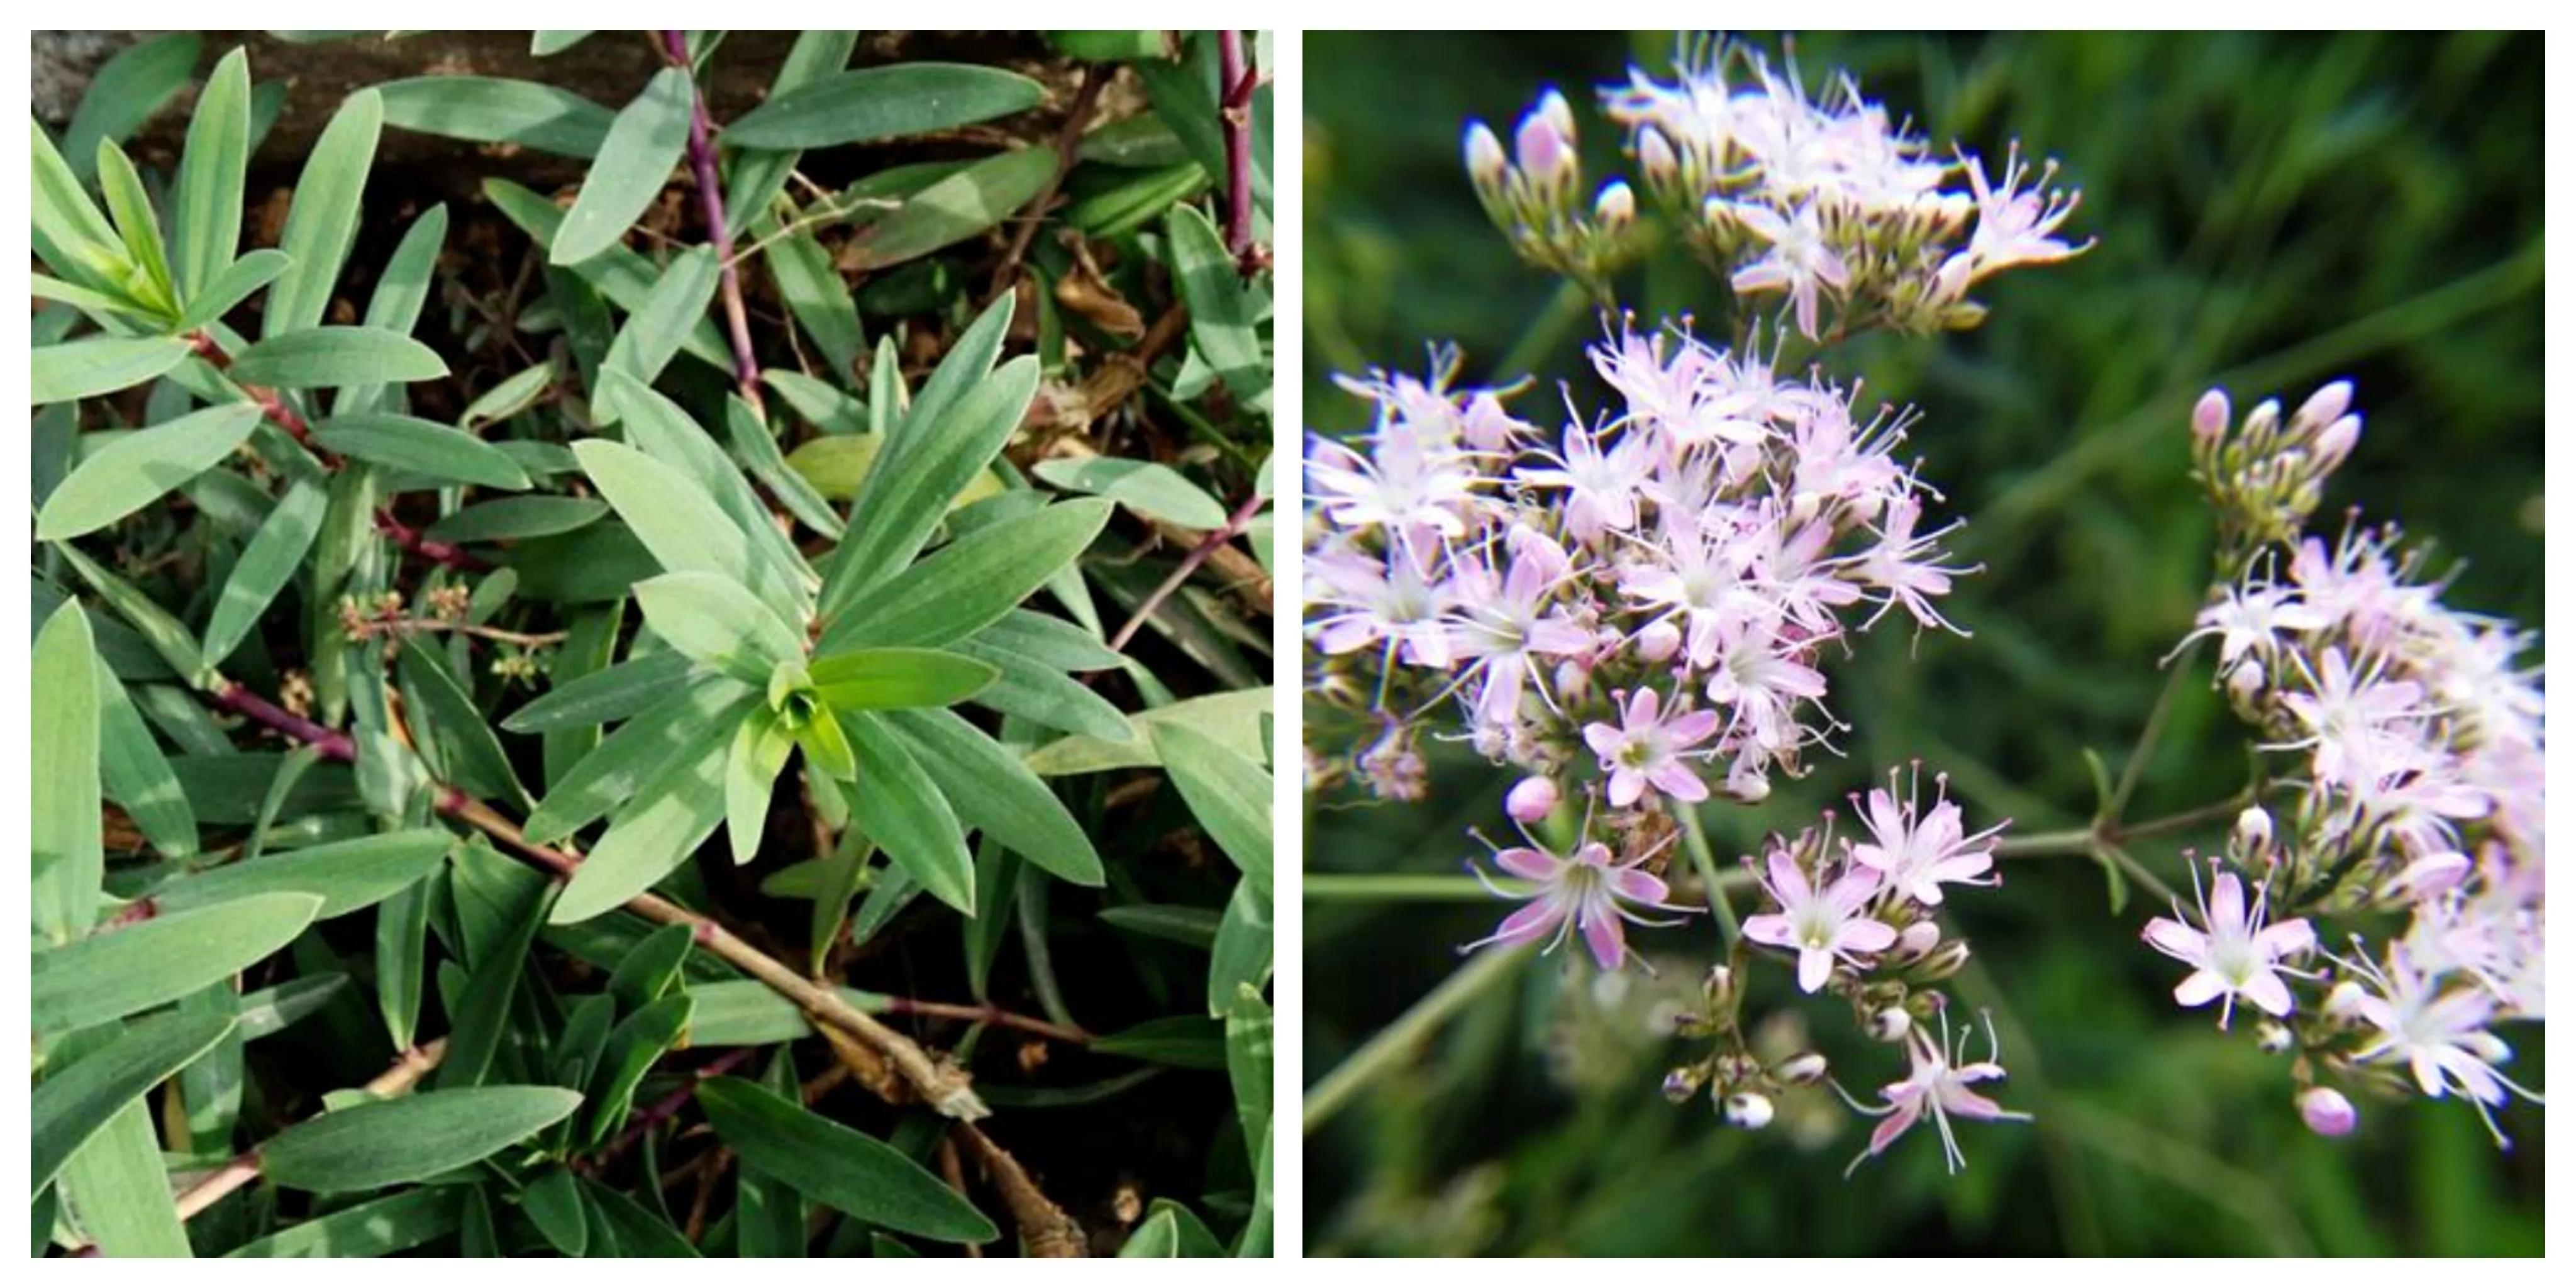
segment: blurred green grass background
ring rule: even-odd
[[[1910,447],[1968,525],[1955,548],[1987,566],[1948,603],[1973,640],[1882,630],[1831,670],[1846,754],[1757,808],[1708,812],[1722,861],[1912,757],[1951,773],[1976,826],[2008,813],[2021,831],[2079,825],[2093,798],[2084,748],[2121,768],[2161,681],[2155,663],[2187,629],[2207,576],[2209,525],[2187,471],[2185,413],[2208,384],[2294,403],[2324,379],[2354,377],[2368,425],[2325,506],[2398,521],[2459,571],[2450,602],[2539,624],[2542,606],[2542,37],[2534,35],[2141,36],[1796,36],[1793,51],[1811,86],[1839,67],[1923,134],[1995,157],[2015,137],[2085,192],[2071,231],[2101,239],[2086,257],[1993,282],[1982,330],[1931,340],[1872,336],[1835,354],[1832,374],[1925,410]],[[2545,1152],[2542,1113],[2519,1105],[2503,1119],[2515,1148],[2499,1154],[2463,1104],[2364,1102],[2360,1133],[2329,1143],[2300,1127],[2281,1064],[2170,1005],[2171,968],[2135,940],[2147,903],[2110,913],[2101,871],[2083,860],[2040,859],[1952,906],[1979,957],[1957,994],[1996,1011],[2012,1076],[2000,1098],[2039,1123],[1963,1127],[1968,1170],[1945,1178],[1934,1142],[1916,1139],[1842,1180],[1864,1127],[1820,1094],[1756,1137],[1723,1128],[1705,1101],[1667,1106],[1655,1083],[1687,1048],[1643,1032],[1654,999],[1695,985],[1718,943],[1709,923],[1638,935],[1663,972],[1615,996],[1555,958],[1474,1003],[1420,1055],[1306,1140],[1309,1249],[1324,1254],[2538,1253]],[[1334,371],[1422,369],[1427,341],[1460,342],[1468,383],[1537,374],[1520,410],[1552,424],[1562,381],[1586,408],[1602,400],[1580,353],[1601,322],[1512,255],[1480,214],[1457,160],[1465,120],[1510,124],[1551,83],[1575,102],[1593,182],[1621,165],[1591,88],[1671,62],[1672,35],[1309,34],[1305,63],[1307,420],[1324,433],[1362,429],[1366,408],[1330,384]],[[1492,906],[1307,902],[1304,1077],[1309,1086],[1458,965],[1452,948],[1491,929]],[[1309,807],[1310,872],[1458,872],[1469,826],[1497,827],[1504,779],[1471,758],[1437,759],[1431,799],[1412,808]],[[2152,818],[2222,797],[2243,780],[2241,731],[2197,684],[2178,703],[2130,817]],[[1641,316],[1728,313],[1722,285],[1676,253],[1633,272],[1618,297]],[[1902,1073],[1896,1052],[1847,1041],[1847,1020],[1810,1000],[1817,1039],[1856,1089]],[[2516,1027],[2517,1077],[2546,1087],[2540,1028]],[[2178,878],[2176,843],[2140,845],[2138,858]]]

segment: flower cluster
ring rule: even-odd
[[[1947,565],[1923,509],[1938,496],[1895,456],[1910,416],[1885,409],[1864,419],[1851,389],[1777,379],[1759,357],[1721,352],[1686,335],[1629,333],[1593,349],[1595,368],[1625,399],[1613,416],[1549,435],[1509,414],[1494,391],[1447,391],[1446,366],[1429,381],[1380,376],[1350,386],[1379,405],[1375,428],[1359,450],[1317,438],[1310,447],[1309,631],[1324,661],[1318,692],[1369,714],[1376,733],[1357,765],[1383,795],[1405,797],[1419,779],[1411,744],[1432,709],[1454,698],[1471,743],[1486,756],[1552,776],[1596,762],[1616,810],[1705,799],[1711,783],[1735,799],[1761,800],[1774,772],[1801,773],[1803,756],[1839,727],[1825,706],[1824,653],[1897,609],[1920,626],[1950,627],[1935,605],[1961,569]]]
[[[2029,168],[2014,145],[1995,176],[1982,158],[1959,150],[1942,159],[1843,76],[1812,99],[1796,78],[1740,44],[1685,49],[1669,82],[1632,68],[1627,83],[1601,91],[1602,110],[1627,132],[1626,149],[1650,193],[1697,251],[1743,296],[1779,296],[1804,336],[1822,336],[1829,304],[1834,335],[1876,323],[1913,334],[1974,327],[1984,315],[1969,290],[2007,268],[2060,261],[2086,249],[2059,236],[2081,194],[2052,187],[2054,163]],[[1625,182],[1610,181],[1584,209],[1572,114],[1562,96],[1550,90],[1516,127],[1512,158],[1489,126],[1472,123],[1465,142],[1468,169],[1491,216],[1532,263],[1595,284],[1636,251],[1635,197]]]
[[[2402,1089],[2401,1068],[2427,1097],[2466,1096],[2485,1117],[2519,1088],[2496,1069],[2512,1055],[2491,1025],[2544,1016],[2544,700],[2539,670],[2520,661],[2536,639],[2509,622],[2452,609],[2394,528],[2350,527],[2335,541],[2301,531],[2328,474],[2350,450],[2359,428],[2348,383],[2323,388],[2285,422],[2267,401],[2231,433],[2224,395],[2205,397],[2192,426],[2203,477],[2222,509],[2221,532],[2243,534],[2245,550],[2222,554],[2222,583],[2188,641],[2215,640],[2218,682],[2277,768],[2281,828],[2259,804],[2240,821],[2230,855],[2264,890],[2249,907],[2234,873],[2217,875],[2199,929],[2161,919],[2147,931],[2151,944],[2198,967],[2178,995],[2187,1006],[2241,995],[2275,1018],[2293,1020],[2266,1040],[2300,1049],[2302,1084],[2331,1069],[2370,1085]],[[2350,951],[2307,973],[2275,968],[2315,947],[2309,917],[2383,922],[2402,915],[2404,931],[2375,945],[2354,934]],[[2300,1102],[2311,1123],[2350,1128],[2351,1104],[2330,1088],[2310,1088]],[[2302,915],[2265,926],[2265,898]],[[2301,1006],[2290,981],[2315,994]]]

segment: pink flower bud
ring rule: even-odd
[[[1522,779],[1511,788],[1507,795],[1506,812],[1517,822],[1534,825],[1548,817],[1555,809],[1559,801],[1559,790],[1554,781],[1546,776],[1532,775]]]
[[[1533,111],[1524,116],[1517,129],[1514,144],[1518,167],[1529,181],[1542,187],[1552,187],[1571,177],[1574,160],[1570,141],[1542,111]]]
[[[1869,1036],[1877,1041],[1893,1043],[1904,1039],[1912,1028],[1912,1019],[1906,1011],[1897,1007],[1887,1007],[1873,1016],[1868,1027]]]
[[[2226,432],[2231,416],[2230,401],[2223,390],[2213,388],[2202,395],[2192,411],[2191,429],[2194,436],[2205,445],[2213,445]]]
[[[1781,1081],[1793,1085],[1806,1085],[1821,1080],[1828,1070],[1827,1058],[1820,1053],[1806,1052],[1781,1063],[1774,1072]]]
[[[2337,380],[2319,388],[2304,402],[2295,415],[2293,422],[2308,425],[2317,425],[2334,421],[2343,416],[2350,406],[2354,389],[2350,380]]]
[[[2360,415],[2350,414],[2336,419],[2318,435],[2313,449],[2320,469],[2330,470],[2340,466],[2357,442],[2362,423]]]
[[[1635,201],[1632,191],[1626,183],[1614,180],[1603,187],[1596,198],[1593,211],[1595,221],[1605,227],[1614,229],[1624,226],[1633,220],[1635,215]]]
[[[2239,814],[2235,824],[2234,835],[2239,852],[2248,857],[2259,854],[2269,847],[2274,832],[2271,817],[2259,806],[2249,806]]]
[[[1641,658],[1650,663],[1661,663],[1676,655],[1683,641],[1681,630],[1668,620],[1658,620],[1647,625],[1635,636],[1637,649]]]
[[[1536,114],[1544,117],[1570,146],[1576,131],[1574,119],[1568,102],[1560,92],[1552,88],[1543,94],[1535,110]]]
[[[1669,1070],[1662,1083],[1663,1095],[1672,1103],[1679,1104],[1687,1101],[1696,1094],[1704,1079],[1704,1070],[1696,1066],[1681,1066]]]
[[[2361,1005],[2369,996],[2361,985],[2350,979],[2337,981],[2330,990],[2324,1005],[2325,1013],[2337,1019],[2351,1019],[2358,1015]]]
[[[1899,934],[1896,949],[1898,956],[1907,958],[1918,957],[1929,952],[1940,942],[1940,932],[1937,923],[1927,918],[1907,925]]]
[[[1740,1092],[1726,1098],[1723,1104],[1724,1116],[1731,1125],[1750,1131],[1757,1131],[1767,1126],[1775,1117],[1775,1109],[1768,1097],[1754,1092]]]
[[[1499,139],[1491,128],[1481,121],[1470,123],[1464,145],[1466,168],[1474,181],[1481,187],[1498,183],[1508,166],[1508,160]]]
[[[2338,1137],[2348,1135],[2357,1125],[2357,1110],[2345,1096],[2332,1088],[2317,1086],[2302,1092],[2298,1098],[2299,1111],[2307,1126],[2321,1136]]]
[[[1660,131],[1649,126],[1641,130],[1637,139],[1636,150],[1641,169],[1650,182],[1660,185],[1670,181],[1677,175],[1679,164],[1677,156],[1670,143]]]
[[[2295,1035],[2287,1026],[2273,1021],[2266,1021],[2257,1027],[2257,1047],[2267,1054],[2282,1054],[2288,1052],[2295,1043]]]

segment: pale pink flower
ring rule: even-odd
[[[1861,814],[1874,839],[1850,845],[1854,862],[1876,871],[1891,890],[1922,905],[1937,906],[1943,902],[1942,884],[1995,885],[2000,879],[1992,876],[1994,841],[2007,824],[2001,823],[1973,835],[1965,833],[1962,809],[1946,797],[1946,774],[1935,774],[1937,799],[1928,811],[1921,810],[1918,767],[1913,785],[1901,802],[1894,794],[1898,771],[1889,771],[1890,789],[1871,789]]]
[[[1641,435],[1629,435],[1605,450],[1600,435],[1572,425],[1566,431],[1561,454],[1540,452],[1538,458],[1555,462],[1555,468],[1520,469],[1516,476],[1524,486],[1565,491],[1567,530],[1581,542],[1597,542],[1606,530],[1627,531],[1637,525],[1637,494],[1652,471],[1651,444]]]
[[[1389,421],[1378,434],[1367,457],[1322,438],[1313,438],[1306,469],[1316,502],[1343,529],[1427,527],[1455,540],[1467,531],[1462,513],[1469,507],[1478,474],[1462,452],[1432,445],[1400,421]]]
[[[1960,1033],[1954,1046],[1945,1012],[1938,1040],[1917,1025],[1907,1041],[1912,1067],[1906,1079],[1881,1088],[1884,1106],[1873,1108],[1844,1097],[1857,1111],[1882,1117],[1866,1148],[1846,1170],[1846,1174],[1867,1159],[1882,1154],[1928,1113],[1937,1128],[1948,1170],[1954,1174],[1966,1164],[1953,1132],[1952,1117],[1989,1121],[2031,1121],[2030,1113],[2007,1110],[1972,1088],[1974,1084],[2006,1077],[1990,1015],[1985,1021],[1990,1050],[1987,1061],[1966,1062],[1967,1033]]]
[[[1601,842],[1583,841],[1570,856],[1560,856],[1523,834],[1529,845],[1496,849],[1495,863],[1505,874],[1535,883],[1536,891],[1518,895],[1495,885],[1472,862],[1469,866],[1496,896],[1529,901],[1502,922],[1494,934],[1463,947],[1461,952],[1496,944],[1519,946],[1547,941],[1541,953],[1553,952],[1569,935],[1579,933],[1597,964],[1605,971],[1620,969],[1626,958],[1625,924],[1660,926],[1678,923],[1641,916],[1635,908],[1682,913],[1694,910],[1667,905],[1667,884],[1640,866],[1652,853],[1615,863],[1610,848]]]
[[[2439,976],[2417,970],[2404,943],[2389,946],[2385,970],[2366,961],[2342,963],[2377,986],[2378,992],[2363,991],[2349,1004],[2352,1013],[2377,1031],[2354,1058],[2363,1062],[2405,1062],[2426,1097],[2461,1095],[2471,1100],[2499,1144],[2505,1143],[2490,1110],[2507,1103],[2511,1092],[2538,1104],[2544,1098],[2505,1077],[2496,1067],[2512,1059],[2511,1047],[2486,1030],[2495,1013],[2487,993],[2476,989],[2445,989]]]
[[[1819,293],[1829,290],[1838,293],[1849,285],[1849,272],[1841,256],[1827,241],[1815,204],[1803,205],[1786,218],[1766,206],[1740,202],[1724,212],[1769,246],[1766,254],[1736,270],[1730,284],[1738,294],[1758,294],[1776,290],[1788,293],[1800,332],[1811,339],[1818,337]]]
[[[1880,540],[1858,562],[1856,576],[1886,597],[1869,622],[1873,624],[1891,608],[1902,605],[1921,627],[1945,628],[1966,638],[1970,633],[1953,625],[1931,605],[1930,598],[1948,594],[1952,587],[1952,576],[1975,569],[1943,566],[1938,561],[1945,556],[1936,543],[1951,530],[1947,528],[1919,536],[1914,533],[1921,506],[1910,497],[1890,500],[1879,532]]]
[[[1859,966],[1859,956],[1883,951],[1896,943],[1896,929],[1866,916],[1862,910],[1878,887],[1875,873],[1865,870],[1847,871],[1828,883],[1812,882],[1785,846],[1774,846],[1768,857],[1765,889],[1779,912],[1751,916],[1743,922],[1744,937],[1756,943],[1795,950],[1798,955],[1798,982],[1803,992],[1814,993],[1825,985],[1837,960]]]
[[[1625,808],[1637,803],[1649,785],[1679,802],[1694,803],[1707,799],[1708,789],[1686,758],[1692,748],[1715,734],[1721,719],[1713,710],[1688,711],[1686,703],[1678,703],[1668,715],[1659,712],[1661,697],[1653,688],[1642,686],[1627,698],[1620,727],[1598,722],[1585,726],[1584,740],[1600,758],[1601,767],[1609,776],[1607,798],[1612,807]]]
[[[2266,891],[2259,890],[2251,908],[2247,906],[2241,881],[2234,873],[2218,871],[2203,896],[2195,867],[2195,895],[2200,904],[2200,930],[2185,923],[2177,904],[2174,918],[2152,918],[2142,937],[2159,951],[2195,968],[2173,992],[2178,1004],[2193,1009],[2222,998],[2221,1029],[2228,1027],[2234,1002],[2240,995],[2274,1018],[2288,1016],[2295,1003],[2282,975],[2295,974],[2280,963],[2312,951],[2316,942],[2312,928],[2304,917],[2266,925]]]
[[[2366,777],[2365,768],[2386,765],[2386,753],[2422,743],[2399,734],[2392,739],[2390,728],[2422,712],[2423,688],[2413,681],[2389,676],[2386,667],[2376,659],[2354,667],[2340,647],[2327,647],[2312,668],[2303,654],[2292,654],[2309,686],[2309,692],[2287,691],[2279,699],[2307,733],[2281,747],[2314,747],[2314,770],[2321,780],[2346,784]]]
[[[2213,635],[2219,639],[2219,663],[2222,671],[2248,655],[2267,664],[2274,658],[2284,634],[2316,632],[2328,624],[2326,617],[2305,603],[2293,588],[2282,586],[2229,586],[2220,600],[2203,609],[2196,619],[2196,629],[2184,637],[2184,642]]]
[[[1384,641],[1400,660],[1432,669],[1446,670],[1453,660],[1446,617],[1453,597],[1449,585],[1435,574],[1426,542],[1390,539],[1384,558],[1351,549],[1321,549],[1309,557],[1309,608],[1323,610],[1312,618],[1318,649],[1329,655],[1349,653]]]
[[[1518,529],[1513,536],[1514,551],[1507,573],[1496,573],[1485,550],[1458,557],[1452,583],[1456,604],[1450,637],[1459,656],[1474,659],[1462,678],[1481,676],[1482,686],[1475,709],[1487,722],[1511,720],[1540,655],[1574,655],[1590,648],[1591,636],[1560,607],[1549,603],[1571,571],[1563,550],[1532,530]]]

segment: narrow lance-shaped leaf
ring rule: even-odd
[[[54,491],[39,514],[35,532],[40,540],[66,540],[99,530],[145,507],[224,460],[247,439],[262,417],[258,406],[230,404],[204,409],[165,424],[127,434],[87,457]]]
[[[297,482],[281,497],[243,552],[226,581],[204,633],[202,650],[207,665],[218,666],[238,647],[287,583],[294,577],[318,533],[327,502],[323,488],[309,482]]]
[[[95,337],[34,348],[31,361],[31,404],[39,406],[100,396],[150,381],[173,370],[190,355],[189,341],[174,337],[127,338]]]
[[[510,490],[526,489],[531,482],[523,468],[510,455],[462,430],[412,417],[379,413],[333,416],[314,425],[314,440],[325,448],[357,459],[426,476],[446,485],[468,485]]]
[[[1271,885],[1273,777],[1261,766],[1198,729],[1185,724],[1165,723],[1153,727],[1152,737],[1157,753],[1200,823],[1251,880],[1266,894]]]
[[[804,655],[803,638],[764,604],[729,578],[706,572],[674,572],[637,584],[633,592],[655,634],[685,655],[750,685],[767,686],[779,663],[801,661]]]
[[[429,1091],[333,1111],[286,1129],[261,1149],[260,1170],[271,1181],[290,1188],[326,1192],[365,1190],[423,1180],[489,1157],[567,1117],[583,1100],[578,1092],[555,1087],[503,1086]]]
[[[29,1107],[32,1139],[32,1189],[42,1190],[77,1149],[98,1131],[120,1107],[135,1101],[213,1047],[236,1026],[233,1017],[173,1014],[152,1017],[127,1028],[104,1046],[51,1073],[35,1087]]]
[[[192,113],[175,185],[173,240],[181,298],[194,316],[200,296],[233,264],[239,240],[249,146],[250,77],[246,50],[237,48],[226,54],[208,79]]]
[[[310,923],[323,904],[319,895],[273,892],[137,923],[37,953],[32,967],[31,1020],[38,1033],[60,1032],[110,1020],[171,1001],[225,978],[278,950]]]
[[[380,383],[404,383],[442,378],[450,371],[437,352],[401,333],[369,327],[315,326],[256,342],[234,358],[230,375],[243,384],[299,389]]]
[[[989,1219],[928,1171],[885,1144],[814,1113],[748,1080],[719,1076],[700,1083],[694,1094],[720,1139],[763,1174],[783,1181],[814,1199],[868,1223],[929,1238],[970,1243],[988,1242],[999,1234]]]
[[[725,133],[728,144],[762,148],[816,148],[938,131],[1031,109],[1044,99],[1043,87],[1025,77],[997,69],[970,65],[919,62],[829,74],[779,95],[730,124]]]
[[[855,601],[827,629],[822,644],[830,651],[859,646],[932,647],[967,637],[1003,616],[1088,548],[1106,522],[1112,506],[1105,500],[1088,498],[1052,504],[1036,512],[980,529],[956,540]]]
[[[454,843],[454,836],[441,828],[417,828],[309,847],[288,855],[241,860],[156,886],[151,895],[159,912],[168,913],[215,905],[254,894],[296,892],[319,896],[323,900],[315,919],[327,919],[365,908],[430,876]]]
[[[1090,838],[1043,781],[998,742],[951,711],[895,711],[885,717],[928,774],[941,784],[958,817],[1061,879],[1084,885],[1100,885],[1105,878],[1101,860]]]
[[[262,320],[262,337],[271,338],[317,326],[327,311],[337,280],[355,238],[364,190],[380,133],[382,117],[381,97],[371,87],[348,96],[318,139],[299,180],[278,246],[292,261],[271,288]]]
[[[589,159],[598,153],[616,118],[607,108],[570,91],[545,83],[469,75],[434,75],[387,82],[376,87],[383,97],[386,123],[397,128],[482,143],[508,143],[575,159]]]
[[[667,182],[685,147],[695,91],[688,70],[668,67],[657,73],[641,94],[618,113],[605,136],[575,202],[550,244],[549,261],[559,265],[578,264],[617,244]]]
[[[807,665],[808,675],[822,699],[837,710],[850,711],[877,709],[950,706],[973,696],[993,681],[996,671],[988,664],[938,650],[906,648],[871,648],[818,657]]]
[[[858,782],[853,814],[866,832],[909,875],[934,896],[969,916],[974,916],[973,861],[964,843],[963,828],[939,786],[876,714],[860,712],[843,722],[856,760]]]
[[[40,934],[58,944],[86,932],[95,919],[104,867],[101,827],[99,750],[100,698],[93,677],[96,665],[89,622],[76,600],[56,609],[36,638],[31,664],[31,726],[44,736],[46,755],[36,758],[31,798],[35,925]]]

